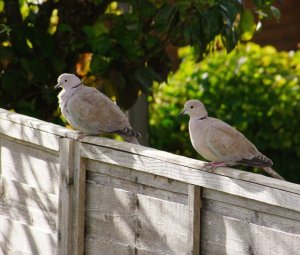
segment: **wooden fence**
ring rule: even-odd
[[[203,170],[203,162],[149,148],[97,137],[86,137],[80,143],[75,140],[76,132],[52,124],[4,110],[0,110],[0,140],[1,144],[0,193],[0,254],[38,254],[47,255],[60,254],[115,255],[194,254],[261,254],[292,255],[300,253],[300,186],[259,175],[228,168],[219,168],[216,173],[210,173]]]

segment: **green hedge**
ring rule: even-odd
[[[169,84],[163,84],[156,88],[153,101],[150,106],[150,139],[151,146],[171,152],[196,158],[200,158],[191,146],[188,134],[188,118],[181,118],[177,115],[183,107],[185,101],[191,99],[199,99],[205,104],[210,116],[217,117],[234,126],[248,137],[260,150],[274,161],[274,168],[284,176],[291,181],[300,182],[300,128],[300,52],[279,52],[271,46],[261,47],[252,43],[241,45],[229,55],[222,51],[209,56],[203,61],[199,63],[194,62],[191,48],[182,49],[180,53],[183,61],[178,71],[169,77]]]

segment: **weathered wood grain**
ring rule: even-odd
[[[57,243],[56,242],[56,234],[51,234],[43,231],[37,228],[33,227],[11,220],[7,217],[0,215],[0,245],[4,251],[4,254],[29,254],[33,255],[40,254],[51,255],[56,254]]]
[[[139,249],[156,254],[183,254],[187,247],[187,220],[188,208],[186,205],[155,198],[148,195],[138,193],[136,189],[129,188],[130,192],[124,188],[129,185],[119,185],[123,188],[114,188],[109,186],[109,182],[107,185],[87,182],[86,220],[86,238],[85,247],[95,246],[94,240],[100,241],[99,245],[104,246],[103,242],[111,242],[115,244],[122,244],[121,247],[125,245]],[[132,185],[139,185],[132,182]],[[90,245],[89,241],[93,242]]]
[[[300,249],[300,186],[259,175],[228,168],[218,168],[214,174],[203,170],[204,162],[183,157],[145,147],[98,137],[86,137],[80,142],[76,142],[77,132],[35,119],[0,109],[0,155],[1,159],[0,172],[0,253],[9,254],[85,254],[89,255],[108,254],[152,255],[157,254],[198,254],[200,249],[203,254],[296,254]]]
[[[58,194],[59,189],[58,156],[55,152],[47,151],[43,150],[43,147],[38,148],[34,148],[29,145],[31,144],[22,144],[12,141],[0,138],[1,150],[1,175],[9,179],[17,181],[46,192],[54,194]]]
[[[138,183],[157,188],[160,190],[168,190],[177,193],[188,194],[188,185],[185,183],[177,181],[171,178],[167,178],[145,172],[135,171],[134,169],[126,168],[126,167],[113,164],[109,164],[105,162],[96,160],[88,160],[87,164],[87,168],[89,171],[106,175],[129,181],[131,182]]]
[[[35,118],[24,115],[19,114],[14,112],[8,111],[4,109],[0,109],[0,119],[2,124],[2,120],[6,120],[12,123],[12,125],[29,127],[33,129],[38,130],[49,133],[50,134],[54,134],[61,137],[65,137],[69,136],[76,135],[77,132],[70,129],[67,129],[61,126],[53,124],[53,123],[46,122]],[[1,133],[5,134],[5,132],[1,132]]]
[[[85,235],[91,237],[89,238],[105,241],[109,241],[131,245],[133,246],[135,241],[135,230],[136,228],[135,215],[137,199],[136,195],[132,192],[121,189],[112,188],[104,185],[88,183],[86,191],[86,231]]]
[[[117,243],[109,241],[104,241],[97,237],[94,237],[86,236],[85,250],[85,254],[92,255],[121,255],[133,255],[140,254],[138,250],[135,247],[128,245],[120,243]]]
[[[58,234],[58,253],[64,255],[75,254],[73,255],[83,254],[84,246],[84,216],[85,194],[85,165],[80,155],[80,143],[77,143],[73,140],[66,138],[62,138],[60,144],[60,155],[59,159],[60,171],[60,193],[59,200],[58,227],[59,225]]]
[[[203,189],[202,192],[202,197],[205,199],[212,201],[217,201],[229,204],[230,205],[237,206],[243,208],[247,208],[253,211],[263,212],[266,213],[289,219],[295,220],[300,222],[300,214],[299,212],[284,208],[284,207],[275,206],[269,205],[271,204],[264,203],[258,200],[254,200],[241,197],[232,195],[227,193],[221,192],[215,190],[209,189]]]
[[[183,166],[170,163],[157,158],[151,158],[103,147],[88,145],[90,144],[82,144],[82,155],[88,158],[116,165],[162,176],[183,182],[228,193],[231,194],[248,198],[298,211],[300,211],[300,195],[292,192],[281,189],[275,188],[252,182],[243,180],[238,180],[233,178],[222,176],[192,168],[187,166]]]
[[[15,125],[17,124],[4,119],[0,119],[1,121],[0,129],[0,133],[10,137],[28,142],[50,149],[57,151],[59,150],[59,136],[46,132],[39,130],[29,126],[21,125]]]
[[[80,151],[80,144],[75,145],[74,158],[74,185],[73,208],[73,243],[75,248],[74,255],[84,255],[84,241],[85,219],[85,210],[86,188],[86,159],[81,158]]]
[[[296,234],[300,236],[300,222],[298,221],[289,219],[271,214],[264,213],[262,212],[236,206],[226,203],[209,200],[204,199],[203,202],[203,210],[204,210],[225,216],[233,218],[262,226],[263,226],[288,233]]]
[[[205,254],[265,254],[269,255],[274,254],[280,255],[293,254],[298,254],[300,247],[300,235],[293,234],[259,225],[260,224],[251,223],[226,216],[209,212],[203,210],[202,213],[201,226],[202,230],[201,241],[201,251]]]
[[[8,180],[4,177],[1,177],[0,182],[0,214],[6,217],[8,217],[12,220],[38,228],[46,232],[52,233],[56,233],[57,229],[57,218],[58,198],[57,196],[34,189],[28,186],[14,181]]]
[[[137,247],[144,247],[159,254],[185,254],[187,250],[188,237],[187,233],[188,223],[188,207],[182,204],[169,202],[143,195],[138,195],[138,206],[137,210],[138,218],[138,235],[136,238]]]
[[[111,187],[120,189],[124,189],[131,192],[136,193],[147,195],[172,202],[176,202],[187,205],[187,195],[185,194],[174,192],[167,190],[169,189],[168,180],[164,181],[165,185],[164,189],[160,189],[133,181],[128,181],[123,179],[110,176],[93,172],[87,171],[87,183],[92,184],[97,184],[106,185]],[[151,180],[156,181],[154,180],[158,179],[162,182],[161,177],[152,176]],[[136,181],[140,180],[139,172],[135,172],[137,177]],[[173,183],[170,185],[174,186]],[[148,183],[152,184],[151,182]]]
[[[200,227],[201,211],[202,202],[201,199],[201,188],[197,186],[193,185],[189,185],[188,202],[188,209],[189,213],[188,216],[189,223],[188,228],[188,254],[193,255],[199,255],[200,253],[200,233],[201,225]]]
[[[87,136],[81,141],[84,143],[97,145],[105,148],[109,148],[118,151],[128,152],[128,153],[154,159],[159,159],[165,162],[171,163],[176,165],[185,166],[203,171],[207,171],[203,169],[205,162],[181,156],[151,148],[118,141],[110,139],[91,136]],[[261,175],[238,170],[236,169],[225,167],[216,169],[215,174],[216,174],[233,178],[239,180],[243,180],[251,182],[260,184],[264,186],[277,188],[292,192],[300,195],[300,187],[299,185]],[[72,137],[71,133],[69,136]]]

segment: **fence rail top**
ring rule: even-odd
[[[226,167],[219,168],[213,173],[209,173],[203,169],[205,162],[177,155],[151,148],[110,139],[93,136],[82,138],[81,143],[84,145],[92,145],[97,147],[108,148],[117,151],[129,153],[136,156],[142,156],[145,158],[167,162],[179,166],[186,167],[203,172],[207,174],[216,175],[234,179],[262,185],[268,187],[289,192],[300,195],[300,185],[284,181],[279,180],[261,175]],[[7,122],[12,126],[17,125],[40,131],[46,134],[50,134],[58,137],[64,137],[76,140],[78,132],[47,122],[41,120],[5,110],[6,109],[0,109],[0,133],[13,137],[17,134],[15,138],[22,140],[24,133],[16,134],[19,130],[12,134],[10,129],[9,131],[9,126],[6,126],[2,123]],[[50,145],[54,148],[58,150],[57,147],[59,143],[55,141],[55,145]],[[29,138],[26,140],[30,141]]]

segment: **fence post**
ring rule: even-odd
[[[188,239],[188,254],[191,255],[199,255],[200,253],[200,224],[201,202],[201,187],[195,185],[189,184],[188,187],[188,206],[189,214]]]
[[[61,138],[60,143],[59,161],[60,177],[59,207],[58,224],[58,255],[83,255],[84,251],[84,239],[85,193],[86,172],[85,161],[80,154],[80,143],[72,139],[65,138]]]

